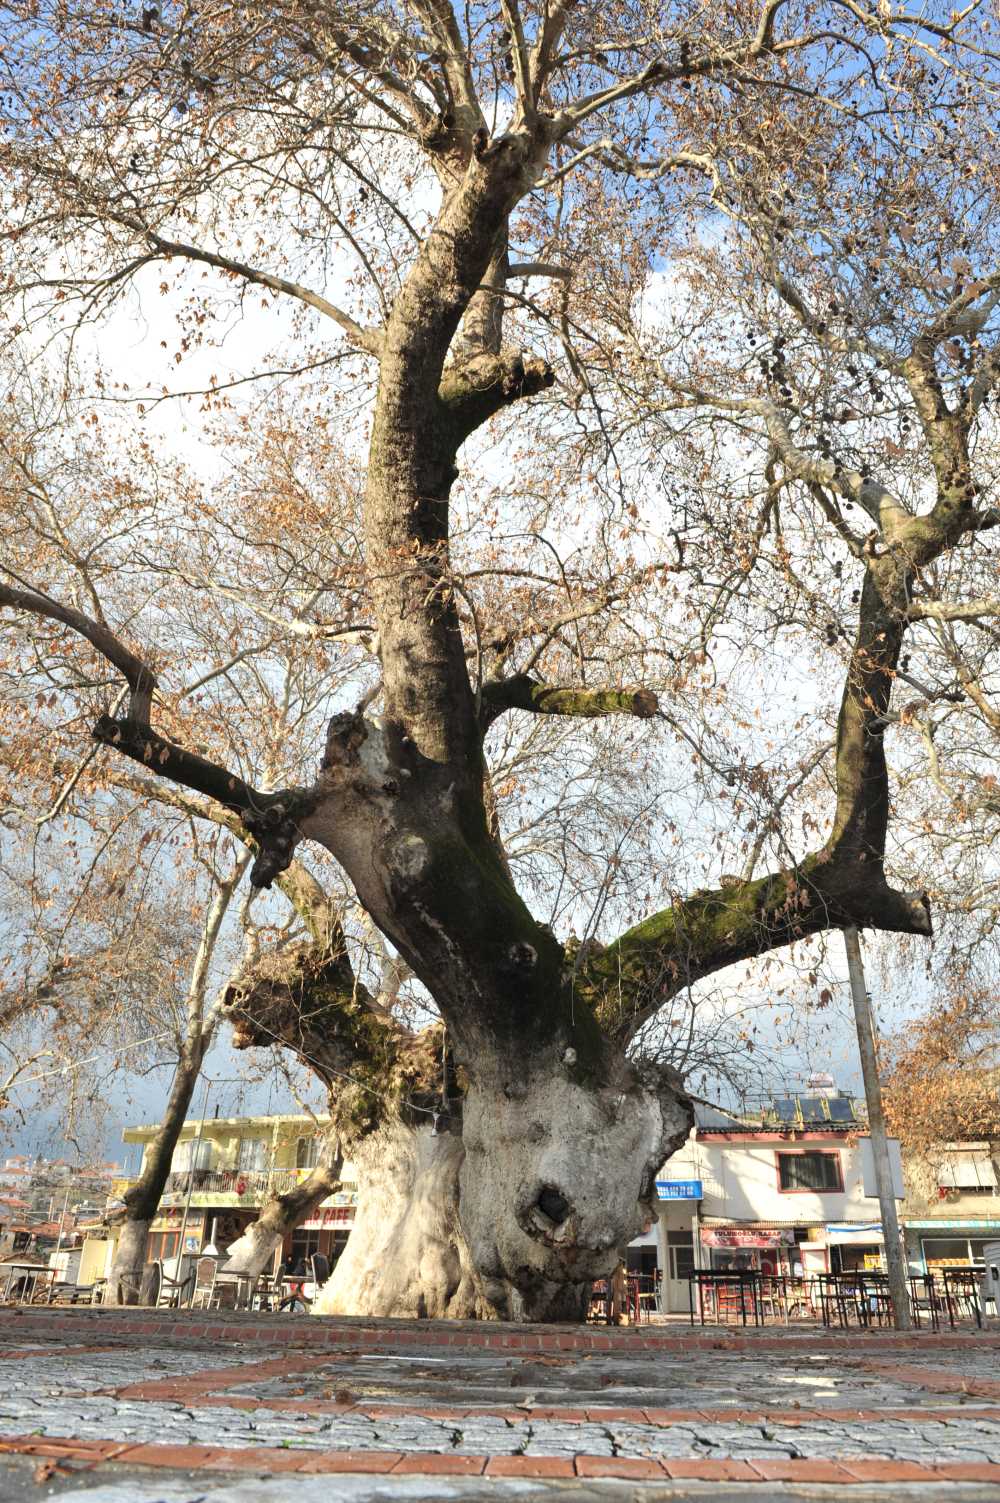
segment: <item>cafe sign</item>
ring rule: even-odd
[[[321,1206],[316,1209],[311,1216],[300,1223],[303,1230],[319,1230],[335,1227],[353,1226],[355,1215],[355,1207],[348,1205],[339,1206]]]
[[[790,1228],[763,1229],[737,1228],[702,1228],[701,1239],[703,1245],[711,1247],[745,1249],[761,1249],[794,1245],[794,1230]]]

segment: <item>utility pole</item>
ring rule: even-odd
[[[877,1062],[875,1021],[866,985],[857,927],[849,926],[843,930],[867,1106],[876,1182],[881,1215],[889,1288],[893,1303],[894,1325],[897,1330],[911,1329],[909,1289],[901,1244]]]
[[[64,1225],[67,1212],[70,1188],[67,1184],[60,1221],[57,1242],[55,1252],[58,1253],[61,1249],[61,1245],[63,1237]]]

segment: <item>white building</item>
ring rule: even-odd
[[[740,1118],[701,1108],[688,1142],[665,1164],[657,1183],[659,1198],[656,1224],[642,1241],[656,1248],[656,1265],[663,1273],[663,1308],[676,1313],[689,1310],[689,1274],[696,1269],[758,1268],[764,1273],[798,1276],[882,1264],[882,1237],[877,1199],[865,1193],[860,1134],[866,1129],[852,1097],[834,1093],[777,1098],[754,1117]]]

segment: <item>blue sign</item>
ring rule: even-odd
[[[699,1200],[703,1198],[702,1182],[698,1179],[688,1181],[656,1181],[656,1188],[659,1200]]]

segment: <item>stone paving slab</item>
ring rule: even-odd
[[[548,1359],[546,1366],[529,1357],[463,1355],[460,1371],[450,1362],[405,1361],[390,1355],[362,1354],[319,1363],[296,1378],[297,1397],[327,1400],[347,1389],[359,1400],[392,1396],[447,1404],[523,1404],[542,1391],[550,1405],[582,1407],[604,1406],[716,1408],[747,1405],[749,1399],[767,1393],[774,1405],[798,1403],[808,1407],[830,1403],[846,1409],[945,1402],[931,1394],[915,1395],[912,1386],[824,1354],[792,1354],[778,1364],[750,1353],[698,1353],[652,1356],[642,1352],[625,1358],[590,1353]],[[265,1401],[288,1396],[288,1375],[283,1372],[240,1384],[240,1395]],[[988,1353],[996,1375],[1000,1354]]]
[[[1000,1369],[998,1333],[948,1332],[901,1340],[894,1333],[856,1332],[854,1342],[824,1333],[770,1332],[706,1342],[701,1332],[673,1331],[651,1349],[644,1328],[596,1348],[591,1329],[463,1327],[446,1357],[440,1347],[456,1333],[447,1325],[246,1318],[223,1322],[224,1338],[183,1314],[143,1311],[73,1312],[0,1311],[0,1456],[29,1456],[79,1492],[78,1467],[154,1467],[173,1488],[179,1469],[192,1469],[197,1483],[221,1473],[295,1475],[294,1498],[308,1503],[300,1488],[311,1474],[331,1474],[358,1479],[363,1498],[405,1496],[394,1489],[433,1477],[454,1487],[566,1486],[576,1501],[627,1485],[630,1497],[681,1497],[706,1484],[746,1487],[758,1502],[778,1488],[821,1488],[819,1496],[895,1498],[901,1485],[921,1484],[924,1496],[959,1496],[957,1489],[1000,1500],[1000,1383],[982,1375]],[[998,1403],[982,1401],[993,1386]]]

